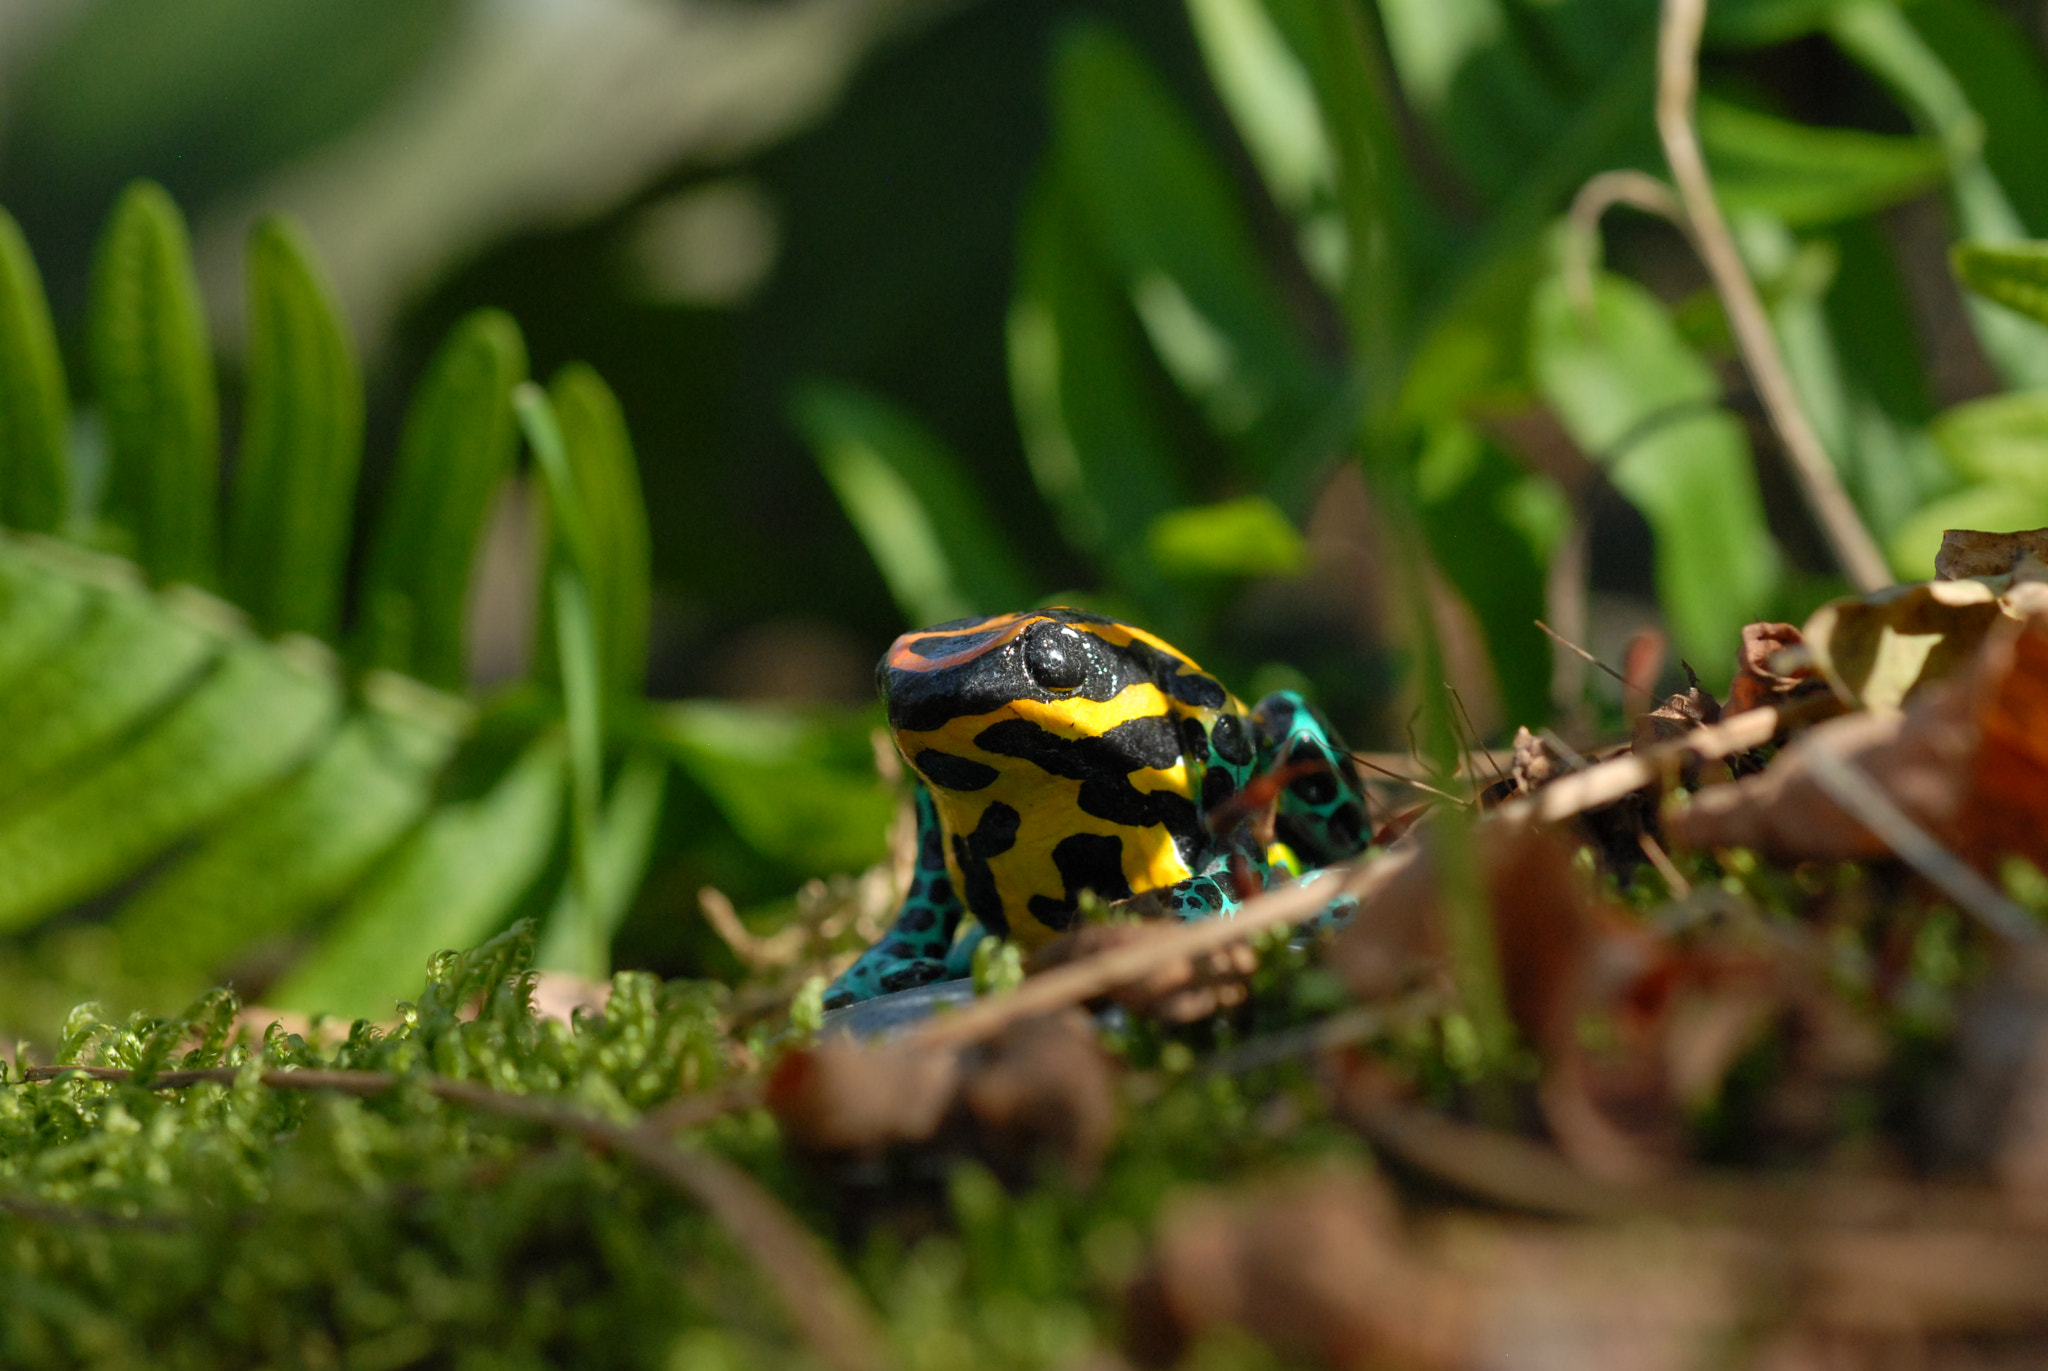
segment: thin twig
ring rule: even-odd
[[[1839,564],[1859,589],[1869,593],[1893,582],[1881,551],[1861,519],[1801,405],[1770,322],[1718,205],[1696,131],[1697,59],[1708,0],[1663,0],[1659,37],[1656,119],[1661,141],[1699,253],[1721,299],[1746,366],[1790,460],[1811,509]]]
[[[1204,919],[1165,928],[1155,937],[1113,948],[1029,978],[1015,989],[983,998],[954,1011],[932,1017],[900,1040],[919,1047],[958,1048],[984,1040],[1014,1022],[1081,1004],[1152,974],[1156,970],[1228,947],[1266,929],[1307,922],[1343,895],[1363,900],[1418,856],[1416,848],[1391,852],[1366,866],[1340,865],[1325,868],[1326,877],[1308,885],[1292,884],[1262,895],[1246,903],[1233,917]]]
[[[1569,212],[1567,246],[1561,267],[1567,292],[1589,331],[1597,329],[1597,312],[1593,280],[1600,250],[1599,223],[1608,209],[1621,204],[1667,219],[1690,239],[1692,233],[1680,200],[1669,185],[1638,169],[1605,171],[1589,179],[1576,195]]]
[[[1811,746],[1804,758],[1813,780],[1826,795],[1881,840],[1897,856],[1938,887],[2002,941],[2012,945],[2033,944],[2040,939],[2039,929],[2029,914],[1945,848],[1899,808],[1868,775],[1843,756],[1824,747]]]
[[[1534,621],[1535,625],[1556,643],[1621,683],[1625,690],[1633,691],[1637,688],[1620,672],[1610,666],[1586,649],[1560,634],[1541,619]]]

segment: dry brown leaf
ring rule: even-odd
[[[1965,530],[1946,530],[1935,560],[1936,575],[1945,580],[2001,576],[2016,573],[2028,559],[2038,567],[2048,563],[2048,529],[2000,533]]]
[[[1798,628],[1788,623],[1758,622],[1743,627],[1736,674],[1731,684],[1727,712],[1732,714],[1785,700],[1802,687],[1819,683],[1811,663],[1804,663],[1786,671],[1778,654],[1803,647],[1803,636]]]
[[[1957,673],[1971,662],[1990,629],[2003,615],[1997,591],[1981,580],[1927,582],[1892,587],[1865,597],[1834,600],[1813,612],[1802,634],[1814,663],[1841,699],[1854,706],[1876,710],[1900,709],[1924,689]]]
[[[1028,1182],[1050,1163],[1083,1185],[1095,1177],[1117,1130],[1116,1066],[1100,1044],[1092,1018],[1079,1010],[1023,1021],[991,1040],[972,1063],[962,1086],[960,1103],[970,1124],[976,1152],[1002,1178],[1016,1186]]]
[[[1204,1191],[1171,1200],[1159,1227],[1152,1264],[1128,1292],[1125,1322],[1128,1354],[1139,1367],[1172,1366],[1204,1332],[1229,1324],[1251,1333],[1288,1360],[1344,1368],[1448,1368],[1466,1365],[1472,1291],[1425,1268],[1408,1255],[1394,1204],[1382,1185],[1363,1172],[1332,1168],[1267,1183],[1233,1196]]]
[[[1695,847],[1750,847],[1778,860],[1840,861],[1876,857],[1888,850],[1875,833],[1845,812],[1813,774],[1808,756],[1823,749],[1866,776],[1892,805],[1952,852],[1988,872],[2004,854],[2018,854],[2048,868],[2048,616],[2034,616],[2022,625],[2009,620],[1982,645],[1971,671],[1924,690],[1904,714],[1859,713],[1816,726],[1785,749],[1762,775],[1697,794],[1690,805],[1665,816],[1665,834],[1672,843]]]

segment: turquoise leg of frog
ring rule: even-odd
[[[927,790],[919,783],[914,790],[918,851],[911,887],[889,931],[826,989],[824,1008],[836,1009],[886,993],[907,989],[960,973],[949,972],[948,960],[955,950],[955,936],[965,909],[945,865],[942,828]],[[977,937],[962,939],[969,956]]]
[[[1241,840],[1225,846],[1200,873],[1173,887],[1173,908],[1183,919],[1233,915],[1243,901],[1240,893],[1247,885],[1254,892],[1293,877],[1306,886],[1328,878],[1321,866],[1355,855],[1368,843],[1363,789],[1348,750],[1322,713],[1295,691],[1280,691],[1262,698],[1250,714],[1255,755],[1249,773],[1267,775],[1282,767],[1305,765],[1280,793],[1274,835],[1304,872],[1255,850],[1255,844]],[[1334,899],[1315,922],[1323,927],[1344,922],[1356,910],[1356,900],[1348,896]],[[1224,762],[1212,751],[1212,766]]]

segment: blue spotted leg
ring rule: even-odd
[[[943,830],[928,790],[920,783],[913,785],[918,850],[910,888],[890,930],[833,982],[825,997],[824,1007],[834,1009],[965,972],[949,968],[949,957],[955,954],[956,935],[965,909],[946,866]],[[969,955],[978,937],[958,939],[967,946],[961,955]]]

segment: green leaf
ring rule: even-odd
[[[2041,175],[2041,136],[2048,127],[2048,66],[2035,40],[1998,6],[1979,0],[1944,0],[1938,4],[1917,4],[1906,9],[1907,18],[1929,48],[1954,75],[1983,124],[1983,157],[2010,196],[2023,224],[2035,236],[2048,236],[2048,178]]]
[[[1921,507],[1901,523],[1889,541],[1888,553],[1902,574],[1923,577],[1931,575],[1944,530],[1955,528],[2000,532],[2048,526],[2048,390],[1989,397],[1955,406],[1937,418],[1929,429],[1943,456],[1965,486]]]
[[[249,339],[243,430],[230,499],[225,587],[266,633],[301,632],[332,639],[337,627],[361,448],[364,397],[356,362],[332,298],[299,229],[275,216],[258,223],[248,245]]]
[[[1937,139],[1896,137],[1800,124],[1703,95],[1698,104],[1699,134],[1716,179],[1717,193],[1730,214],[1753,212],[1773,216],[1796,228],[1851,219],[1905,201],[1942,182],[1948,171],[1947,153]]]
[[[435,777],[452,755],[468,720],[467,711],[449,697],[434,697],[394,678],[370,678],[365,709],[348,720],[305,767],[244,803],[207,838],[116,911],[112,924],[125,966],[159,977],[205,981],[264,939],[292,931],[339,898],[416,824],[429,807]]]
[[[659,708],[653,720],[655,731],[669,744],[680,768],[705,791],[741,838],[760,853],[809,871],[840,871],[861,868],[881,858],[896,799],[875,775],[866,724],[802,714],[783,707],[693,700]]]
[[[1308,549],[1300,532],[1272,502],[1257,495],[1229,501],[1168,511],[1154,521],[1146,537],[1152,561],[1168,574],[1194,576],[1303,576],[1309,565]]]
[[[261,643],[245,641],[228,646],[204,679],[137,735],[94,765],[72,767],[0,810],[0,929],[19,929],[119,880],[293,769],[334,725],[341,695],[329,662],[304,664]]]
[[[1177,597],[1165,592],[1145,550],[1144,531],[1159,514],[1194,499],[1186,474],[1192,463],[1164,426],[1165,395],[1122,287],[1097,250],[1064,177],[1055,172],[1041,176],[1020,227],[1018,264],[1006,331],[1011,392],[1034,483],[1058,516],[1061,532],[1070,543],[1097,558],[1121,588],[1145,605],[1159,627],[1167,629]]]
[[[210,346],[184,222],[170,196],[154,182],[137,181],[124,192],[99,246],[93,277],[89,332],[93,386],[107,434],[108,472],[102,518],[128,534],[136,557],[155,583],[213,584],[218,574],[219,422]]]
[[[460,320],[436,355],[406,415],[392,481],[369,549],[361,594],[360,661],[403,672],[443,688],[458,689],[467,680],[464,630],[472,570],[492,496],[509,468],[517,440],[510,395],[526,373],[526,351],[516,323],[500,310],[479,310]]]
[[[1720,386],[1710,367],[1681,340],[1663,308],[1645,289],[1604,273],[1596,282],[1596,316],[1592,330],[1580,319],[1561,278],[1546,280],[1532,300],[1531,369],[1546,400],[1582,449],[1606,466],[1610,480],[1648,520],[1656,541],[1657,589],[1681,653],[1714,679],[1724,679],[1744,625],[1763,616],[1778,583],[1779,559],[1765,520],[1748,443],[1739,422],[1719,409]]]
[[[1301,443],[1337,385],[1335,375],[1312,353],[1267,270],[1236,191],[1184,111],[1135,48],[1099,26],[1080,26],[1064,35],[1056,55],[1053,80],[1056,159],[1136,308],[1167,371],[1204,412],[1214,432],[1235,442],[1251,474],[1283,509],[1304,509],[1328,456],[1327,446]]]
[[[2043,324],[2048,324],[2048,242],[2033,241],[2007,244],[1961,243],[1952,248],[1951,263],[1957,277],[1979,294]],[[2048,336],[2037,335],[2038,346],[2048,353]]]
[[[1888,85],[1917,124],[1942,142],[1950,158],[1952,203],[1962,236],[2000,243],[2025,237],[2025,228],[2000,181],[1983,158],[1984,123],[1958,79],[1927,44],[1900,10],[1888,4],[1862,3],[1839,6],[1830,20],[1830,34],[1848,55]],[[2036,327],[1966,296],[1973,326],[1989,358],[2013,387],[2048,387],[2048,352]]]
[[[136,588],[115,585],[88,591],[84,610],[57,651],[41,657],[0,695],[0,801],[5,801],[48,776],[79,769],[94,752],[115,747],[150,717],[165,708],[212,664],[222,644],[218,633],[194,616],[166,612],[163,604]],[[0,544],[0,563],[17,562],[28,576],[51,577],[51,566],[15,544]]]
[[[605,689],[614,695],[638,697],[645,683],[651,578],[648,523],[637,465],[623,413],[613,392],[593,369],[579,362],[560,369],[548,390],[559,424],[569,466],[586,512],[594,559],[588,569]]]
[[[60,528],[68,512],[69,482],[66,385],[41,280],[25,240],[13,218],[0,209],[0,524],[25,531],[46,532]]]
[[[476,799],[445,805],[353,895],[322,944],[267,996],[276,1006],[348,1016],[389,1016],[396,987],[415,983],[416,970],[440,950],[469,947],[505,921],[548,864],[560,824],[565,760],[559,736],[535,742],[490,790]]]
[[[589,874],[584,882],[571,881],[548,918],[535,964],[543,968],[567,970],[595,980],[611,973],[610,949],[612,936],[629,909],[645,867],[661,813],[668,769],[666,759],[643,751],[629,757],[617,779],[592,843]]]
[[[921,626],[977,613],[1000,613],[1026,606],[1032,599],[1031,582],[959,456],[902,410],[851,386],[810,382],[792,395],[792,413],[842,506],[872,555],[907,622]]]

